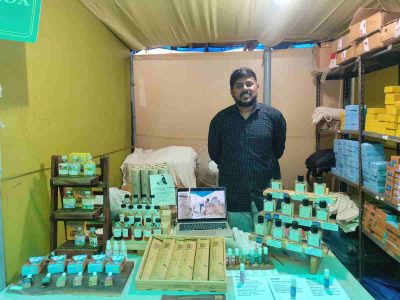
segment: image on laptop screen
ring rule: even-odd
[[[182,220],[195,219],[204,219],[208,218],[213,219],[222,219],[226,218],[226,207],[225,209],[226,202],[225,189],[192,189],[190,190],[182,191],[178,191],[178,219]]]

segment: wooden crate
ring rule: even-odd
[[[136,288],[139,290],[163,290],[186,291],[196,291],[219,292],[225,292],[227,283],[226,274],[224,280],[225,281],[199,281],[177,280],[155,280],[151,279],[147,280],[142,280],[141,278],[144,267],[153,237],[151,237],[147,246],[138,272],[135,280],[136,282]],[[161,235],[159,236],[155,236],[156,238],[161,240],[168,239],[183,240],[188,239],[195,239],[214,238],[212,237],[208,237],[200,236],[202,237],[192,236],[169,236]],[[222,238],[223,242],[224,253],[223,260],[226,261],[225,240],[226,239]]]

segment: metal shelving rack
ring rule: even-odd
[[[320,106],[321,102],[321,79],[330,80],[343,80],[343,108],[351,102],[351,88],[352,78],[358,77],[359,121],[359,127],[358,131],[335,130],[316,130],[316,149],[320,150],[320,134],[342,134],[342,138],[347,138],[350,136],[357,136],[359,146],[359,179],[358,183],[352,182],[346,179],[331,173],[330,174],[341,182],[340,190],[344,191],[344,184],[358,188],[360,201],[359,220],[359,278],[362,279],[364,274],[364,239],[366,235],[388,254],[398,262],[400,262],[400,258],[395,255],[382,243],[374,239],[362,230],[362,223],[366,193],[398,213],[400,212],[400,208],[392,204],[384,199],[382,194],[377,194],[363,186],[361,145],[365,137],[397,142],[397,154],[400,154],[400,138],[396,137],[383,135],[375,133],[363,131],[364,117],[364,108],[365,98],[364,96],[365,86],[364,82],[366,74],[384,69],[391,66],[398,65],[398,73],[399,71],[398,83],[400,86],[400,42],[369,52],[350,61],[346,64],[338,67],[326,73],[316,73],[316,107]]]

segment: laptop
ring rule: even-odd
[[[179,188],[177,191],[177,224],[176,235],[182,235],[205,236],[232,237],[233,233],[227,221],[227,212],[226,191],[224,187],[203,188]]]

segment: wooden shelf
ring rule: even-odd
[[[95,206],[94,210],[85,210],[81,208],[71,209],[63,209],[65,208],[58,209],[52,213],[52,217],[56,220],[73,220],[92,221],[96,220],[97,221],[102,212],[104,206],[100,205],[95,205]]]
[[[359,133],[359,131],[351,130],[341,130],[325,129],[320,129],[320,133],[325,134],[341,134],[358,135]]]
[[[345,178],[335,174],[336,173],[329,172],[327,173],[341,181],[346,183],[356,188],[358,188],[358,182],[354,182],[349,180]]]
[[[379,133],[363,131],[363,136],[368,137],[374,138],[382,140],[396,142],[396,143],[400,143],[400,138],[395,136],[385,135],[379,134]]]
[[[100,183],[100,176],[96,175],[98,176],[84,176],[70,177],[66,177],[56,176],[51,178],[50,182],[52,186],[67,187],[102,187],[102,183]]]
[[[377,200],[390,207],[398,211],[400,211],[400,205],[398,206],[390,202],[385,199],[383,194],[376,193],[372,191],[364,186],[362,187],[362,191],[363,191],[373,197]]]
[[[90,246],[87,240],[86,243],[84,247],[81,247],[75,246],[74,241],[67,241],[63,244],[57,247],[55,250],[56,255],[65,254],[69,257],[76,255],[83,254],[91,255],[95,254],[100,253],[103,246],[103,244],[101,240],[99,240],[98,247],[96,248],[90,247]]]
[[[389,255],[398,262],[400,263],[400,257],[396,255],[390,250],[387,248],[384,242],[379,241],[370,235],[367,231],[363,229],[362,232],[370,239],[376,244]]]

